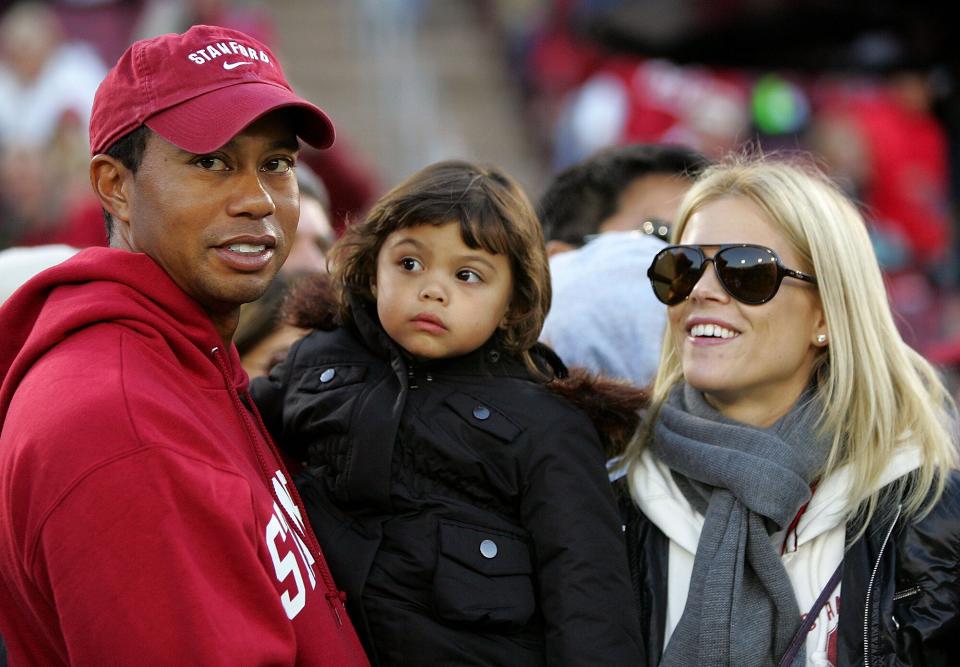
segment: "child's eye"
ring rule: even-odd
[[[404,257],[399,261],[399,265],[406,271],[414,272],[417,271],[421,271],[423,268],[422,264],[419,260],[409,257]]]
[[[479,273],[470,269],[463,269],[457,272],[456,277],[463,282],[472,283],[482,282],[483,280]]]

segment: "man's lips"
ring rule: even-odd
[[[259,271],[269,263],[273,256],[277,241],[273,235],[243,235],[229,238],[214,246],[214,249],[225,264],[238,271]]]
[[[241,252],[253,252],[257,249],[272,249],[276,247],[277,243],[276,237],[270,234],[250,235],[252,234],[243,234],[223,239],[213,245],[219,248],[230,249]]]

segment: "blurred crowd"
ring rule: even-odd
[[[960,366],[960,277],[955,223],[960,195],[958,171],[956,63],[943,57],[933,4],[915,3],[909,15],[894,13],[895,3],[877,3],[874,14],[858,16],[852,8],[832,15],[816,3],[676,2],[613,0],[473,0],[482,13],[495,19],[480,24],[501,32],[507,60],[522,88],[526,124],[551,175],[613,145],[679,143],[712,159],[747,145],[769,151],[810,151],[865,209],[904,337],[934,361],[948,367]],[[240,29],[274,46],[279,38],[267,5],[216,0],[29,0],[0,3],[0,248],[60,243],[72,247],[106,244],[101,214],[87,184],[87,120],[93,94],[107,67],[133,39],[184,29],[194,23],[212,23]],[[334,238],[349,217],[360,215],[382,188],[376,174],[345,147],[323,153],[306,151],[303,162],[322,187],[323,212]]]
[[[277,35],[268,10],[262,6],[219,0],[61,0],[50,2],[28,0],[0,3],[0,248],[58,243],[78,247],[106,244],[102,214],[90,190],[87,173],[88,149],[87,127],[93,96],[107,69],[133,40],[169,32],[180,32],[197,23],[221,25],[240,30],[274,47]],[[344,148],[323,152],[308,150],[302,156],[307,169],[318,175],[324,184],[332,224],[339,229],[348,217],[362,211],[377,192],[376,176]]]

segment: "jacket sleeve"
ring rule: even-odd
[[[27,568],[41,598],[47,598],[56,612],[71,664],[198,664],[210,665],[291,664],[296,660],[296,641],[276,588],[264,564],[262,528],[254,517],[252,492],[246,480],[229,470],[222,470],[161,446],[146,447],[98,466],[62,495],[27,546]]]
[[[621,525],[598,436],[592,424],[583,416],[571,411],[568,418],[554,421],[547,430],[529,434],[526,480],[521,507],[523,521],[533,540],[539,592],[539,605],[545,620],[547,663],[553,665],[645,665]]]
[[[252,379],[250,383],[250,393],[268,430],[282,450],[284,446],[283,427],[284,408],[290,384],[290,376],[303,342],[302,338],[293,344],[289,350],[286,358],[272,368],[268,376],[263,376]]]
[[[899,538],[897,573],[892,615],[898,625],[895,630],[897,655],[889,664],[928,664],[960,665],[960,642],[957,637],[960,626],[960,471],[954,471],[949,477],[945,491],[938,502],[925,517],[907,527]]]

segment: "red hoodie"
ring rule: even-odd
[[[364,665],[366,660],[294,488],[248,397],[247,382],[234,346],[225,350],[209,317],[147,255],[95,247],[35,277],[0,308],[0,626],[13,664]]]

